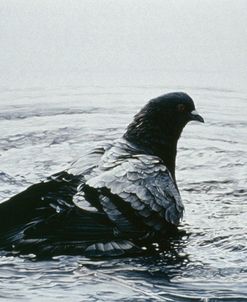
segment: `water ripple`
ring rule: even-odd
[[[92,261],[83,257],[59,256],[50,261],[37,261],[34,255],[15,257],[0,253],[0,299],[14,301],[61,301],[174,301],[178,302],[201,301],[209,302],[222,301],[240,302],[247,301],[247,268],[246,264],[247,254],[246,186],[247,172],[246,133],[247,123],[242,113],[247,109],[246,96],[240,91],[216,89],[212,87],[179,87],[182,89],[192,91],[200,102],[200,110],[206,118],[207,123],[202,126],[191,124],[187,126],[179,143],[177,166],[177,180],[186,209],[185,216],[180,228],[183,235],[170,243],[170,248],[159,255],[136,258],[116,259],[105,261]],[[42,87],[18,90],[5,88],[1,93],[6,102],[1,103],[0,124],[0,157],[1,169],[0,174],[1,200],[11,196],[30,184],[64,168],[81,155],[82,151],[91,147],[98,142],[111,140],[119,136],[133,115],[147,95],[156,95],[163,87],[162,86],[110,87],[93,86],[63,87],[43,91]],[[220,101],[221,114],[217,113]]]

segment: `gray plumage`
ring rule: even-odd
[[[161,241],[177,227],[183,215],[184,207],[177,187],[175,175],[175,165],[177,141],[186,123],[191,120],[204,121],[196,112],[193,101],[189,96],[183,93],[174,93],[162,96],[149,102],[135,117],[133,121],[128,127],[123,137],[104,146],[97,148],[86,154],[67,170],[51,176],[47,181],[34,185],[0,205],[0,247],[7,250],[14,250],[21,253],[34,253],[38,255],[77,254],[84,254],[90,256],[117,256],[140,252],[143,246],[147,246],[151,243]]]

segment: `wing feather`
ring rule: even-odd
[[[109,159],[110,155],[106,153],[106,159],[104,155],[100,166],[101,172],[95,177],[93,177],[86,182],[87,185],[97,190],[108,189],[111,194],[120,198],[124,203],[129,204],[134,211],[136,215],[142,217],[145,224],[159,230],[168,223],[178,225],[183,213],[183,206],[179,192],[170,173],[159,158],[155,156],[143,154],[130,156],[129,154],[128,158],[124,157],[119,149],[113,149],[114,153],[114,159],[118,158],[115,153],[119,152],[118,162],[113,164],[110,168],[109,163]],[[113,219],[108,209],[105,206],[105,212]]]

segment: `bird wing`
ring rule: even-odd
[[[83,253],[89,256],[114,256],[139,252],[139,249],[133,243],[126,239],[119,237],[115,229],[116,226],[101,209],[98,198],[95,194],[88,194],[88,201],[84,198],[82,203],[82,198],[80,190],[83,186],[88,175],[94,175],[94,170],[97,165],[103,153],[108,149],[110,145],[101,146],[85,154],[71,166],[71,168],[53,175],[41,183],[35,184],[4,202],[0,204],[0,246],[8,250],[13,249],[22,253],[34,253],[40,256],[59,254],[79,254]],[[121,221],[126,224],[126,230],[128,221]],[[83,205],[78,205],[78,199]]]
[[[93,152],[84,152],[83,157],[73,164],[70,169],[55,174],[47,178],[46,180],[31,186],[22,192],[5,201],[0,204],[0,231],[5,230],[11,226],[15,226],[27,223],[35,217],[44,216],[54,212],[59,214],[60,212],[65,211],[71,207],[74,207],[73,197],[77,192],[78,185],[84,182],[85,175],[94,169],[102,155],[106,150],[105,146],[100,148],[96,148]],[[80,167],[80,173],[77,171]]]
[[[7,201],[0,204],[0,234],[1,232],[0,240],[2,244],[4,240],[9,241],[14,241],[21,238],[19,230],[25,230],[34,226],[40,222],[55,216],[66,211],[74,206],[72,202],[72,196],[76,193],[80,178],[74,176],[64,171],[54,175],[45,181],[31,186],[22,192],[14,196]]]
[[[131,241],[142,238],[151,231],[159,231],[167,224],[177,224],[182,215],[183,208],[179,194],[169,172],[158,157],[143,154],[135,155],[127,150],[121,151],[117,145],[115,155],[104,148],[97,150],[84,159],[83,167],[77,163],[69,170],[55,174],[43,182],[33,185],[0,205],[0,247],[12,248],[25,253],[33,253],[41,255],[67,254],[71,253],[76,254],[84,253],[90,256],[111,256],[127,254],[139,251],[139,248]]]
[[[86,210],[75,205],[73,200],[76,195],[78,185],[82,183],[82,179],[64,171],[54,175],[44,182],[33,185],[0,205],[0,246],[5,249],[27,254],[32,253],[40,257],[44,257],[62,254],[84,254],[91,257],[96,256],[117,256],[139,252],[139,248],[127,239],[117,237],[114,229],[116,226],[107,216],[104,212],[97,210],[92,212],[93,206]]]
[[[108,218],[108,223],[97,223],[97,218],[101,222],[101,218],[102,214],[95,214],[93,218],[84,211],[78,210],[73,201],[73,197],[77,192],[77,188],[84,180],[83,174],[72,173],[79,166],[81,170],[86,173],[93,169],[104,152],[105,148],[99,148],[94,151],[84,155],[84,166],[75,164],[71,166],[71,171],[62,171],[51,176],[44,181],[33,185],[29,187],[25,190],[0,204],[0,246],[7,248],[13,246],[21,251],[36,250],[41,250],[41,246],[47,249],[47,247],[54,248],[54,244],[62,246],[67,241],[67,246],[77,239],[77,246],[82,246],[83,237],[88,240],[88,236],[85,236],[86,232],[91,235],[91,240],[96,239],[100,228],[102,233],[112,233],[112,227]]]
[[[144,225],[157,231],[161,230],[169,224],[177,226],[183,214],[183,206],[179,192],[174,182],[170,173],[164,165],[161,159],[155,156],[144,154],[132,154],[128,157],[119,156],[118,160],[114,160],[114,165],[109,164],[109,159],[105,160],[103,159],[100,167],[102,171],[97,176],[89,179],[86,183],[89,187],[96,189],[104,196],[108,196],[108,200],[101,199],[100,201],[106,213],[111,220],[118,224],[118,216],[122,215],[130,221],[138,221],[137,217],[141,218]],[[116,212],[116,208],[120,214]]]

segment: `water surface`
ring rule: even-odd
[[[25,257],[0,256],[0,298],[15,301],[59,301],[162,301],[247,301],[247,245],[246,162],[247,98],[245,92],[209,86],[171,86],[157,85],[99,86],[67,85],[67,86],[11,88],[7,86],[0,89],[0,199],[4,200],[49,175],[67,167],[79,156],[85,148],[91,148],[95,144],[119,137],[133,116],[150,98],[173,90],[182,90],[187,92],[194,98],[198,111],[205,117],[206,124],[190,123],[185,129],[179,142],[177,164],[177,181],[185,206],[185,216],[180,228],[185,231],[184,237],[171,241],[171,248],[159,255],[131,258],[94,261],[81,256],[59,256],[50,261],[35,261],[32,255]]]

